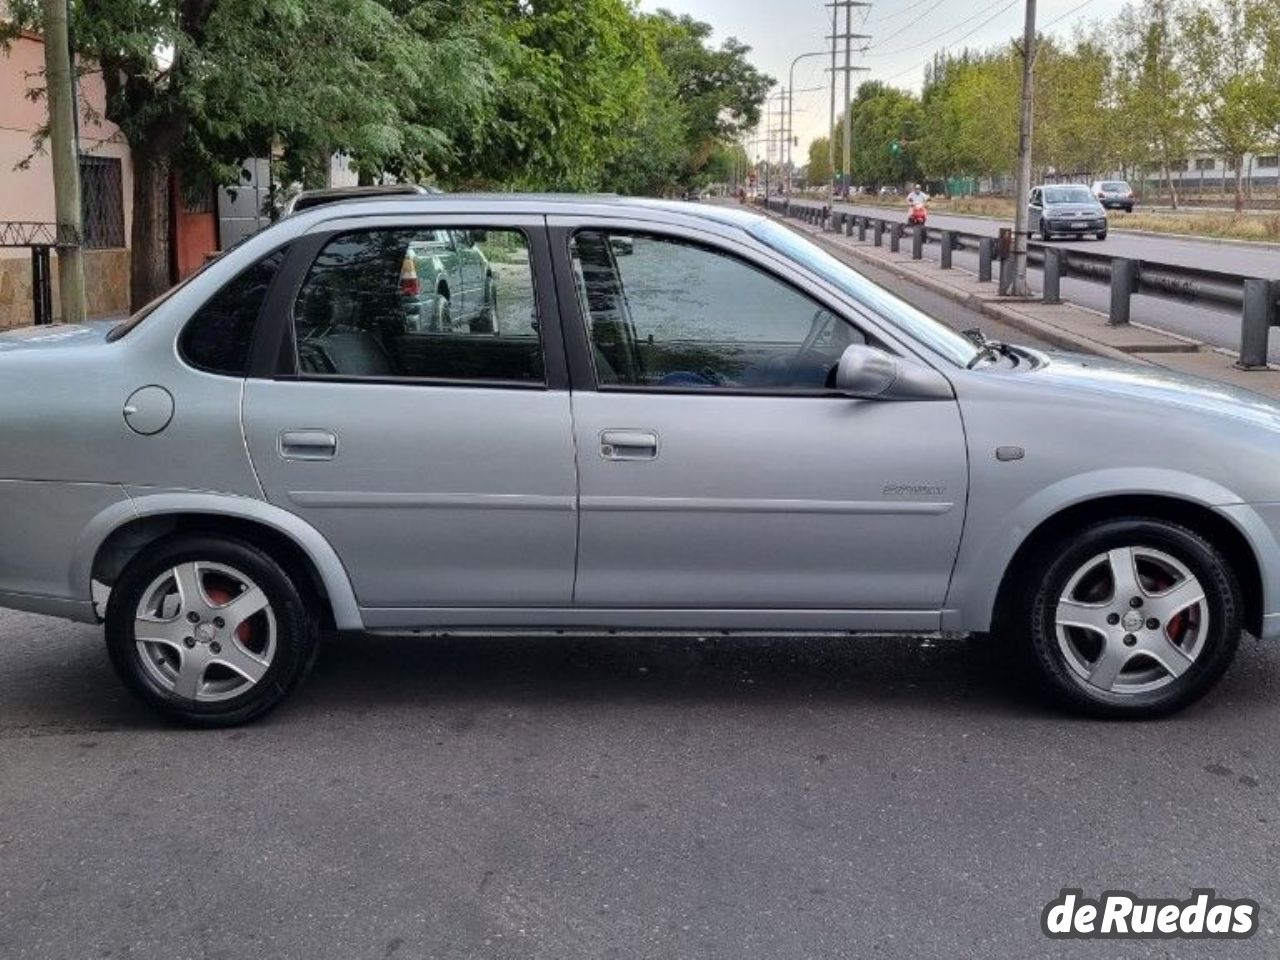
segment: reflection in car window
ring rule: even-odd
[[[763,218],[750,227],[750,233],[762,242],[811,270],[920,344],[959,366],[966,366],[978,352],[973,343],[872,282],[819,247],[793,231],[772,221]]]
[[[575,234],[572,249],[580,298],[590,322],[590,340],[600,385],[701,389],[822,390],[831,387],[835,369],[846,346],[866,340],[852,325],[777,279],[734,258],[679,240],[584,231]]]
[[[195,367],[211,372],[235,376],[246,376],[253,333],[270,285],[284,260],[287,248],[282,247],[242,271],[224,286],[200,308],[184,329],[179,340],[180,350],[185,359]]]
[[[357,231],[336,236],[326,244],[310,268],[294,304],[293,317],[299,371],[302,375],[371,378],[411,378],[539,383],[545,381],[529,248],[525,234],[516,230],[446,230],[397,228]]]

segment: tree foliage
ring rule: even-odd
[[[386,177],[433,180],[450,187],[663,192],[706,178],[727,144],[756,122],[770,80],[750,66],[747,47],[732,39],[710,47],[710,25],[664,12],[641,14],[629,0],[72,0],[76,43],[83,62],[101,70],[107,93],[106,117],[121,129],[133,156],[132,300],[141,303],[168,286],[168,177],[174,169],[233,184],[243,158],[271,155],[285,178],[311,186],[325,183],[333,153],[345,153],[365,181]],[[40,29],[39,0],[11,0],[6,30]]]
[[[1158,170],[1172,187],[1172,170],[1183,169],[1191,152],[1206,152],[1226,160],[1236,172],[1236,203],[1242,205],[1241,179],[1244,155],[1280,144],[1280,0],[1144,0],[1123,10],[1111,26],[1080,31],[1069,41],[1042,37],[1038,45],[1032,162],[1039,177],[1084,177],[1124,170]],[[854,176],[862,183],[899,182],[921,175],[934,180],[1007,174],[1016,156],[1021,57],[1018,44],[1011,41],[991,49],[938,55],[928,67],[921,96],[864,83],[854,104]],[[887,163],[891,143],[906,142],[897,164]]]

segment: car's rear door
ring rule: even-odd
[[[244,400],[245,435],[267,498],[305,518],[331,542],[346,566],[369,626],[439,622],[421,609],[567,605],[571,600],[576,542],[576,487],[569,397],[542,217],[421,217],[338,222],[295,243],[264,318],[281,333],[273,348],[282,357],[278,376],[248,380]],[[475,227],[504,240],[503,311],[500,335],[425,331],[406,325],[397,280],[405,250],[446,230]]]
[[[552,236],[562,308],[575,320],[565,328],[574,378],[574,423],[581,488],[579,556],[575,601],[579,606],[714,610],[720,626],[750,626],[751,617],[733,612],[766,609],[796,611],[788,622],[798,626],[937,628],[961,532],[967,488],[967,455],[955,400],[882,402],[851,399],[829,390],[831,370],[846,346],[868,338],[839,308],[767,268],[727,240],[658,228],[552,217]],[[846,611],[843,616],[823,617],[820,611]]]

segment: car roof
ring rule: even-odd
[[[700,219],[745,229],[761,221],[763,217],[753,210],[735,205],[690,204],[686,201],[621,196],[613,194],[515,193],[477,193],[424,194],[364,196],[338,199],[297,212],[290,220],[316,222],[324,220],[356,218],[366,215],[405,215],[420,212],[466,214],[518,213],[548,215],[604,215],[644,217],[645,213],[662,214],[661,220],[675,217]]]

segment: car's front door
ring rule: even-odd
[[[578,305],[579,322],[566,332],[578,338],[577,365],[588,366],[593,388],[574,392],[574,424],[580,480],[579,564],[574,601],[580,606],[737,610],[846,611],[847,617],[811,620],[813,625],[936,627],[961,533],[967,486],[966,450],[957,405],[953,400],[889,402],[854,400],[830,390],[834,367],[845,347],[868,337],[837,310],[722,246],[672,235],[628,233],[628,243],[611,242],[609,230],[553,222],[566,235],[569,263],[559,271],[562,304]],[[726,625],[747,622],[725,613]],[[853,611],[875,611],[860,620]]]
[[[414,614],[394,611],[430,607],[564,606],[571,601],[576,543],[576,488],[569,399],[563,361],[558,334],[543,220],[527,216],[458,224],[432,217],[378,228],[354,227],[299,241],[270,299],[268,321],[286,325],[283,376],[248,380],[244,400],[245,433],[255,467],[269,500],[305,518],[332,543],[346,567],[369,624],[413,623]],[[397,280],[406,250],[435,238],[434,227],[485,226],[508,260],[502,302],[508,315],[502,336],[420,329],[406,323]]]

